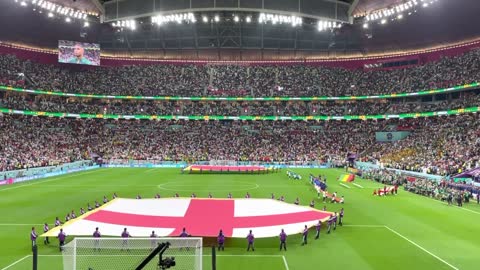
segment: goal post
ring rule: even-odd
[[[173,257],[175,262],[174,270],[202,270],[202,265],[203,247],[202,238],[189,237],[187,238],[129,238],[125,239],[121,238],[75,238],[70,242],[64,246],[63,259],[64,270],[103,270],[107,269],[118,270],[130,270],[134,269],[139,265],[162,243],[171,243],[162,255],[163,259]],[[157,256],[142,269],[151,270],[163,269],[159,265],[159,257]]]

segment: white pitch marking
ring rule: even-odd
[[[452,269],[459,270],[458,268],[452,265],[424,248],[406,237],[394,230],[387,226],[384,227],[400,237],[409,242],[420,249],[429,254],[438,260],[442,262],[452,268]]]
[[[31,256],[32,255],[28,255],[16,261],[9,265],[4,268],[0,269],[2,270],[4,270],[8,269],[13,266],[27,258]]]
[[[94,169],[78,174],[69,174],[48,180],[36,180],[38,181],[32,180],[36,182],[33,183],[24,185],[21,185],[14,187],[2,189],[0,189],[0,192],[8,190],[11,190],[19,188],[31,186],[33,185],[45,183],[55,181],[62,179],[79,176],[82,175],[89,174],[98,171],[95,169]]]
[[[358,187],[363,189],[364,187],[358,184],[354,183],[351,183],[354,185]]]
[[[283,260],[286,270],[290,270],[289,269],[286,258],[285,256],[282,256]]]
[[[345,187],[349,189],[351,188],[349,186],[342,183],[339,183],[340,185]]]
[[[459,209],[460,209],[470,212],[477,214],[480,214],[480,212],[475,211],[470,209],[461,207],[456,205],[452,205],[455,207]],[[449,204],[441,201],[438,201],[441,203],[445,205],[447,205]]]

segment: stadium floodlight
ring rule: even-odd
[[[220,17],[217,15],[214,16],[214,21],[217,22],[221,21],[220,20]]]
[[[70,17],[66,17],[65,21],[68,23],[70,23],[71,22],[71,18]]]
[[[202,19],[204,23],[208,23],[208,17],[207,16],[203,16]]]
[[[259,17],[259,23],[265,23],[269,22],[275,25],[276,24],[289,24],[295,27],[303,24],[303,19],[299,17],[295,16],[282,15],[278,14],[269,14],[261,13]]]
[[[368,29],[369,25],[366,23],[364,23],[363,26],[364,29]]]
[[[84,26],[85,28],[90,26],[89,22],[84,22]]]
[[[48,16],[50,18],[54,17],[54,15],[51,11],[50,13],[49,11]]]
[[[382,19],[381,22],[381,24],[386,24],[387,22],[387,20],[386,19]]]
[[[246,17],[246,22],[249,23],[251,22],[251,17],[249,16]]]
[[[27,3],[25,1],[21,1],[20,5],[25,7],[26,5],[27,7]]]
[[[239,16],[235,15],[234,17],[234,21],[237,22],[239,22],[240,21]]]
[[[188,23],[192,23],[196,22],[196,19],[193,13],[179,13],[177,14],[162,15],[152,16],[151,19],[153,24],[161,25],[174,22],[178,24],[182,24],[184,22]]]
[[[402,19],[403,18],[403,14],[399,14],[397,17],[397,19]]]

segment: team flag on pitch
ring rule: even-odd
[[[355,179],[355,175],[353,174],[343,174],[345,175],[341,175],[339,179],[341,183],[342,182],[347,182],[345,183],[353,182]]]
[[[56,227],[42,236],[56,236],[61,227],[68,235],[77,236],[91,236],[97,226],[104,236],[118,236],[123,229],[127,227],[132,237],[148,237],[153,230],[160,236],[178,236],[182,231],[185,227],[192,236],[216,237],[221,228],[226,237],[244,238],[251,229],[257,238],[274,237],[278,236],[278,232],[282,229],[288,234],[297,234],[299,229],[305,225],[312,228],[319,220],[327,221],[332,212],[321,211],[305,206],[300,206],[270,199],[203,199],[181,198],[167,198],[163,199],[115,199],[104,205],[78,218],[68,222],[62,226]]]

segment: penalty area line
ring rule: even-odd
[[[8,269],[13,266],[26,259],[27,258],[28,258],[33,255],[28,255],[20,259],[5,267],[0,270],[4,270]]]
[[[285,256],[282,256],[282,257],[286,270],[289,270],[289,267]]]
[[[34,185],[46,183],[63,179],[89,174],[94,172],[98,172],[98,170],[96,169],[92,169],[79,173],[75,173],[77,172],[72,173],[68,173],[62,176],[52,178],[52,179],[47,180],[37,179],[39,180],[34,180],[35,182],[28,184],[20,185],[9,188],[0,189],[0,192],[4,191],[17,189],[20,188],[32,186]]]
[[[353,185],[359,188],[362,188],[363,190],[364,187],[358,184],[352,182]]]
[[[394,230],[387,226],[383,226],[387,229],[393,233],[407,241],[423,251],[427,253],[438,260],[442,262],[453,269],[458,270],[459,270],[458,268],[452,265],[436,255],[409,239],[398,232]]]
[[[339,183],[340,185],[346,188],[350,189],[351,188],[347,185],[342,183]]]

